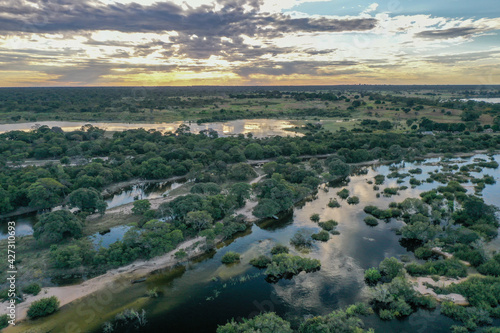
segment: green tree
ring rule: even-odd
[[[147,179],[162,179],[171,177],[173,171],[171,167],[166,164],[166,160],[160,157],[156,157],[148,160],[142,163],[140,171],[141,172],[141,176]]]
[[[29,186],[27,195],[29,200],[30,200],[29,205],[32,207],[43,209],[50,208],[62,201],[66,187],[56,180],[51,178],[40,178],[36,182]]]
[[[230,194],[235,196],[238,206],[241,207],[245,204],[245,200],[249,198],[250,198],[251,189],[251,185],[250,185],[246,183],[236,183],[231,186],[230,190]]]
[[[151,204],[148,199],[145,199],[141,200],[137,200],[133,202],[133,206],[132,210],[133,214],[138,215],[142,215],[150,209],[151,205]]]
[[[236,180],[243,181],[256,177],[257,175],[253,169],[249,164],[245,163],[239,163],[232,166],[231,167],[229,171],[229,177],[232,179]]]
[[[194,229],[199,231],[205,229],[209,228],[212,224],[213,223],[213,219],[211,215],[206,211],[195,211],[187,213],[185,221],[186,225],[190,226]]]
[[[247,159],[253,160],[262,159],[263,155],[263,150],[260,144],[256,143],[251,143],[245,147],[244,153]]]
[[[101,194],[96,190],[92,188],[80,188],[70,193],[69,197],[69,201],[70,205],[74,207],[78,207],[82,211],[92,213],[97,210],[102,213],[105,211],[107,205],[104,201]]]
[[[13,208],[10,202],[9,193],[0,187],[0,214],[4,214],[12,210]]]
[[[71,237],[78,238],[82,236],[83,224],[81,220],[69,211],[65,210],[60,210],[52,212],[46,213],[39,216],[38,221],[34,226],[34,238],[45,243],[53,243],[58,242],[65,238]]]
[[[396,258],[392,257],[390,258],[385,258],[379,265],[380,272],[389,280],[391,281],[392,280],[400,273],[404,266],[403,264],[399,262]]]
[[[259,218],[268,218],[273,216],[280,212],[280,207],[274,200],[265,198],[261,199],[257,205],[253,210],[253,215]]]

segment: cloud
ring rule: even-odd
[[[352,74],[358,71],[350,69],[348,72],[342,71],[342,68],[354,66],[358,64],[357,62],[353,61],[288,61],[290,62],[267,60],[269,61],[261,61],[258,67],[250,64],[241,66],[234,69],[234,72],[241,76],[246,77],[256,74],[275,75],[273,76],[298,74],[315,76],[330,75]]]
[[[242,34],[251,35],[274,35],[286,32],[322,32],[363,31],[373,29],[376,23],[376,19],[347,19],[343,20],[322,18],[318,19],[307,18],[295,19],[281,13],[269,14],[258,12],[259,4],[257,0],[248,1],[242,0],[219,0],[220,10],[216,11],[214,5],[204,5],[194,8],[184,8],[171,2],[160,2],[145,6],[136,3],[103,5],[88,1],[62,0],[48,0],[41,2],[37,1],[39,8],[35,8],[28,0],[17,4],[12,1],[3,1],[0,6],[0,30],[5,34],[9,32],[27,32],[48,33],[70,31],[114,30],[125,32],[142,32],[177,31],[200,36],[234,36]]]
[[[492,59],[498,59],[500,55],[500,50],[493,50],[489,51],[473,52],[469,52],[454,54],[447,54],[431,56],[425,57],[423,60],[428,62],[442,64],[454,64],[462,62],[470,62],[479,60]]]
[[[416,37],[427,39],[450,39],[455,38],[462,37],[466,38],[479,33],[489,30],[490,29],[482,29],[474,27],[456,27],[454,28],[445,29],[439,30],[430,30],[422,31],[416,34]]]

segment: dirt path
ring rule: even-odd
[[[204,242],[204,237],[198,237],[182,243],[175,249],[161,256],[146,261],[140,260],[126,266],[108,271],[107,273],[88,280],[78,285],[59,287],[51,287],[43,288],[41,292],[36,296],[28,296],[24,302],[17,305],[17,311],[16,322],[20,322],[26,318],[28,308],[33,302],[46,297],[56,296],[60,302],[60,307],[110,286],[121,280],[122,285],[130,284],[130,281],[143,277],[159,269],[171,267],[179,262],[174,255],[178,250],[183,249],[187,252],[188,256],[184,260],[200,255],[204,251],[198,246]],[[0,314],[6,313],[6,309],[7,303],[3,303]]]

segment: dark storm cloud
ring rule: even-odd
[[[469,37],[475,34],[486,31],[481,29],[473,27],[459,27],[455,28],[452,28],[440,30],[429,30],[420,32],[415,35],[420,38],[429,39],[447,39],[461,37]]]
[[[195,8],[184,9],[175,4],[168,2],[161,2],[146,6],[135,3],[125,4],[112,4],[107,6],[88,1],[60,0],[31,1],[41,8],[36,8],[30,5],[28,1],[10,1],[0,1],[0,29],[4,34],[10,32],[53,32],[76,31],[115,30],[126,32],[149,32],[176,31],[199,36],[210,37],[237,36],[243,34],[254,36],[258,35],[270,37],[292,32],[324,32],[365,31],[375,28],[376,20],[372,18],[337,20],[331,19],[294,18],[281,14],[263,14],[257,12],[259,1],[228,0],[219,2],[223,7],[218,11],[214,11],[213,7],[206,5]],[[245,11],[241,4],[250,5],[254,10]]]

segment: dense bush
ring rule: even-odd
[[[347,202],[350,206],[351,205],[359,204],[360,200],[359,197],[355,196],[353,196],[348,198],[347,197]]]
[[[312,246],[312,242],[311,233],[306,230],[302,229],[297,231],[291,239],[290,242],[293,245],[297,247],[310,247]]]
[[[367,225],[372,226],[377,226],[378,224],[378,220],[375,218],[371,216],[368,216],[364,218],[364,221]]]
[[[276,255],[274,254],[289,253],[289,248],[287,246],[280,244],[276,244],[271,250],[271,254]]]
[[[235,252],[229,251],[223,255],[221,259],[222,263],[226,264],[230,264],[236,262],[238,262],[240,259],[240,254]]]
[[[41,290],[41,288],[39,284],[37,283],[32,283],[22,288],[22,291],[27,294],[36,295],[34,296],[38,295]]]
[[[9,325],[9,318],[7,314],[3,314],[5,315],[0,315],[0,330],[4,329],[5,328]]]
[[[467,271],[466,266],[457,260],[449,259],[450,260],[445,260],[429,261],[423,264],[410,263],[405,267],[408,273],[413,276],[437,275],[451,277],[455,278],[458,277],[463,277],[467,276]]]
[[[301,271],[310,272],[317,270],[321,267],[320,261],[316,259],[303,258],[299,256],[295,256],[288,254],[281,254],[273,255],[272,261],[268,266],[265,272],[266,275],[268,275],[268,279],[275,281],[285,277],[290,277],[297,274],[301,272]]]
[[[330,236],[330,233],[324,230],[323,230],[318,233],[311,235],[312,239],[319,241],[325,242],[329,240]]]
[[[264,255],[260,255],[259,257],[254,258],[250,260],[250,264],[258,268],[266,268],[271,262],[271,258],[268,258],[270,257]]]
[[[382,276],[380,272],[377,268],[369,268],[369,269],[365,271],[364,276],[365,281],[370,284],[374,284],[378,282],[381,278]]]
[[[44,243],[54,243],[62,241],[65,238],[80,238],[83,233],[83,222],[77,217],[69,211],[65,210],[60,210],[51,212],[40,215],[37,222],[34,227],[34,238]]]
[[[238,323],[233,320],[226,324],[217,328],[217,333],[234,333],[257,332],[269,332],[292,333],[293,331],[290,327],[290,323],[284,320],[272,312],[261,314],[251,319],[245,319],[242,323]]]
[[[43,298],[39,300],[32,303],[29,308],[27,312],[28,317],[32,319],[47,316],[57,311],[60,303],[57,297],[53,296],[48,298]]]
[[[320,222],[319,225],[321,228],[327,231],[331,231],[335,229],[335,228],[338,224],[338,222],[333,220],[329,220],[325,222]]]

